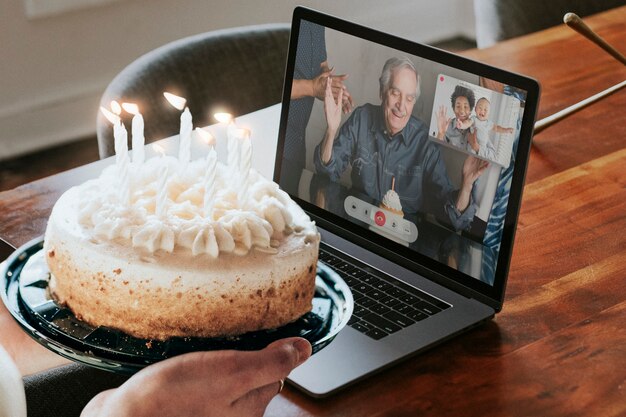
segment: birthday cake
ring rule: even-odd
[[[381,203],[380,207],[391,212],[399,215],[404,217],[404,214],[399,196],[393,189],[389,189],[385,194]]]
[[[53,208],[45,234],[44,251],[51,274],[49,289],[56,300],[70,309],[80,319],[94,326],[107,326],[140,338],[163,340],[172,337],[217,337],[237,335],[252,331],[276,328],[291,322],[311,310],[320,237],[314,223],[288,195],[253,169],[234,171],[232,166],[217,162],[214,153],[208,157],[187,162],[171,156],[155,157],[140,163],[129,163],[127,155],[118,155],[117,164],[105,168],[99,177],[72,188],[62,195]]]

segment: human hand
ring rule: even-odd
[[[462,121],[458,119],[456,121],[456,128],[460,130],[464,130],[470,128],[473,124],[473,122],[471,118],[469,118],[464,121]]]
[[[475,129],[470,129],[467,134],[468,143],[474,152],[478,153],[480,149],[480,147],[477,140],[477,130]]]
[[[237,416],[262,416],[270,400],[279,392],[280,382],[296,367],[305,361],[311,354],[311,345],[303,338],[289,338],[280,340],[259,351],[236,351],[232,350],[189,353],[159,362],[140,371],[117,389],[105,391],[94,397],[82,412],[81,417],[130,416],[136,417],[149,416],[218,416],[222,417]]]
[[[438,139],[443,140],[445,136],[445,134],[452,119],[447,117],[447,110],[445,106],[441,105],[437,111],[436,115],[437,121],[437,130],[438,128],[437,137]]]
[[[329,67],[327,61],[323,61],[320,65],[322,73],[313,79],[314,96],[320,100],[324,100],[327,81],[329,78],[331,81],[331,90],[336,101],[339,96],[340,92],[343,94],[342,99],[342,110],[345,115],[353,109],[353,101],[352,97],[344,83],[344,81],[348,78],[349,74],[333,75],[333,68]]]
[[[464,188],[471,187],[475,181],[479,178],[489,165],[488,162],[473,156],[468,156],[465,160],[462,168],[463,186]]]
[[[320,64],[321,72],[319,75],[312,79],[313,95],[316,98],[323,101],[325,97],[327,80],[332,74],[333,68],[328,67],[327,61],[325,61]]]
[[[333,95],[331,86],[332,82],[331,76],[329,77],[326,86],[324,102],[324,109],[328,127],[328,131],[333,133],[334,138],[334,133],[338,130],[341,120],[342,108],[341,104],[343,99],[343,89],[339,90],[339,94],[336,102]]]

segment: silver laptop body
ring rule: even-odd
[[[322,236],[322,248],[326,258],[349,268],[354,276],[339,270],[355,295],[355,316],[331,343],[290,374],[289,383],[312,396],[322,398],[491,319],[501,309],[540,89],[535,80],[484,65],[434,48],[398,38],[304,8],[297,8],[294,13],[285,81],[275,173],[275,179],[315,220]],[[396,58],[409,59],[419,75],[421,93],[412,107],[411,119],[402,131],[404,143],[412,151],[417,140],[430,159],[406,167],[401,153],[387,160],[377,155],[369,162],[386,164],[380,176],[369,175],[363,161],[392,122],[384,116],[385,106],[393,99],[381,97],[380,79],[385,63]],[[340,176],[326,171],[326,165],[320,165],[320,144],[328,126],[322,99],[293,97],[294,80],[317,76],[323,59],[333,68],[333,75],[350,74],[344,82],[354,101],[352,112],[343,115],[332,153],[351,160]],[[462,166],[468,157],[488,165],[471,187],[471,218],[456,225],[448,203],[455,198],[443,196],[442,186],[450,196],[459,195],[463,179]],[[472,127],[465,127],[462,112],[455,113],[454,104],[465,100],[453,97],[459,85],[473,92]],[[464,139],[480,129],[477,101],[483,105],[490,104],[489,122],[497,126],[481,139]],[[381,205],[389,190],[397,191],[404,214],[399,215]],[[444,111],[451,120],[444,135],[438,132],[438,112]],[[402,303],[377,290],[381,287],[401,296]],[[419,174],[419,187],[406,186]],[[384,147],[396,140],[395,135],[382,141]],[[437,164],[429,164],[436,156]]]

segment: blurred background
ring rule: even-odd
[[[230,27],[273,22],[290,22],[293,7],[303,5],[399,36],[449,49],[465,49],[474,46],[475,30],[472,2],[464,0],[443,0],[436,2],[424,0],[392,0],[383,2],[375,0],[316,0],[268,0],[261,2],[236,0],[0,0],[0,190],[15,187],[31,169],[39,176],[46,175],[45,169],[64,169],[98,158],[95,135],[96,117],[100,96],[114,76],[137,57],[165,43],[193,34]],[[43,152],[48,159],[46,165],[32,162],[29,156]]]

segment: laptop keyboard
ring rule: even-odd
[[[339,252],[332,251],[324,247],[320,247],[319,259],[338,273],[351,288],[355,302],[353,314],[347,325],[372,338],[377,340],[396,332],[417,322],[428,318],[450,307],[450,305],[422,291],[401,282],[375,269],[362,264],[355,259]]]

